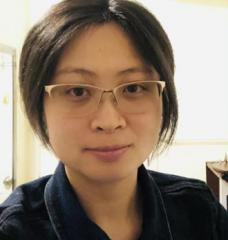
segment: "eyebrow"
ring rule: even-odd
[[[120,76],[124,75],[138,73],[143,73],[150,74],[154,73],[154,69],[151,67],[146,66],[142,67],[134,67],[123,70],[117,73],[119,74],[116,74]]]
[[[78,74],[84,76],[85,76],[85,75],[94,77],[98,75],[94,72],[87,69],[81,68],[71,67],[67,67],[63,69],[61,69],[56,71],[55,75],[68,74],[73,74],[71,73]]]
[[[67,67],[56,71],[55,75],[68,74],[78,74],[83,76],[96,77],[97,77],[97,74],[94,72],[90,70],[82,68],[71,67]],[[118,78],[119,77],[131,74],[140,73],[152,74],[154,73],[154,69],[152,67],[144,66],[142,67],[133,67],[122,70],[117,73]]]

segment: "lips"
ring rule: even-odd
[[[129,149],[132,145],[131,144],[129,145],[120,145],[104,146],[92,148],[85,148],[84,152],[88,153],[98,159],[107,162],[112,162],[116,161],[122,157]]]
[[[122,149],[129,147],[130,147],[131,144],[127,145],[118,145],[106,146],[91,148],[85,148],[85,150],[90,151],[94,151],[107,152],[114,151]]]

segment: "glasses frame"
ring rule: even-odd
[[[72,84],[60,84],[46,85],[44,86],[45,92],[47,92],[50,97],[52,97],[51,92],[53,88],[60,86],[74,86],[87,87],[91,87],[97,89],[101,91],[101,99],[104,93],[108,93],[109,92],[113,94],[116,100],[116,92],[119,88],[130,85],[131,84],[147,83],[152,82],[157,83],[161,86],[161,90],[160,94],[162,93],[165,87],[166,83],[163,81],[157,80],[159,81],[137,81],[125,83],[121,84],[117,86],[112,89],[106,89],[92,85],[88,84],[76,84],[78,83]]]
[[[151,81],[137,81],[125,83],[121,84],[117,86],[112,89],[106,89],[92,85],[88,84],[80,84],[74,83],[76,84],[61,84],[45,85],[44,88],[46,93],[48,93],[48,95],[51,99],[53,96],[51,93],[52,89],[59,86],[72,86],[87,87],[91,87],[100,90],[100,95],[97,103],[97,107],[99,106],[104,93],[112,93],[113,96],[115,100],[114,101],[115,104],[119,105],[118,101],[116,97],[117,96],[116,91],[120,88],[133,84],[147,83],[151,83],[151,82],[159,84],[160,86],[159,96],[161,96],[165,87],[166,83],[163,81],[157,80],[159,81],[153,81],[149,80]],[[83,117],[89,115],[90,113],[86,114],[82,114],[82,116],[77,116],[79,117]]]

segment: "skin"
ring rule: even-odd
[[[90,218],[106,231],[112,239],[133,239],[140,234],[142,218],[140,199],[137,184],[137,169],[145,160],[157,144],[161,125],[162,109],[162,99],[158,97],[152,108],[141,114],[127,114],[119,111],[115,106],[109,94],[104,95],[97,111],[85,117],[77,118],[73,117],[68,114],[60,114],[58,107],[46,93],[44,100],[45,117],[51,145],[57,157],[64,163],[67,176],[71,184]],[[60,58],[52,84],[67,83],[89,83],[106,89],[110,89],[122,83],[133,81],[150,79],[159,80],[159,76],[154,69],[152,72],[144,71],[126,71],[123,75],[118,73],[131,68],[144,69],[148,67],[137,52],[129,38],[116,23],[108,23],[103,25],[93,26],[73,39],[68,45]],[[109,146],[114,145],[129,145],[124,153],[112,158],[105,159],[86,149],[90,148]],[[79,73],[71,69],[84,69],[92,74]]]

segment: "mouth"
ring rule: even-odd
[[[119,145],[105,146],[90,148],[85,148],[86,151],[92,151],[107,152],[116,151],[122,149],[127,148],[131,146],[131,144],[127,144],[129,145]]]
[[[91,154],[97,158],[102,160],[110,162],[111,161],[115,161],[119,159],[122,156],[128,151],[131,146],[132,148],[132,144],[127,144],[129,145],[120,145],[104,146],[92,148],[85,148],[84,151],[90,154]]]

